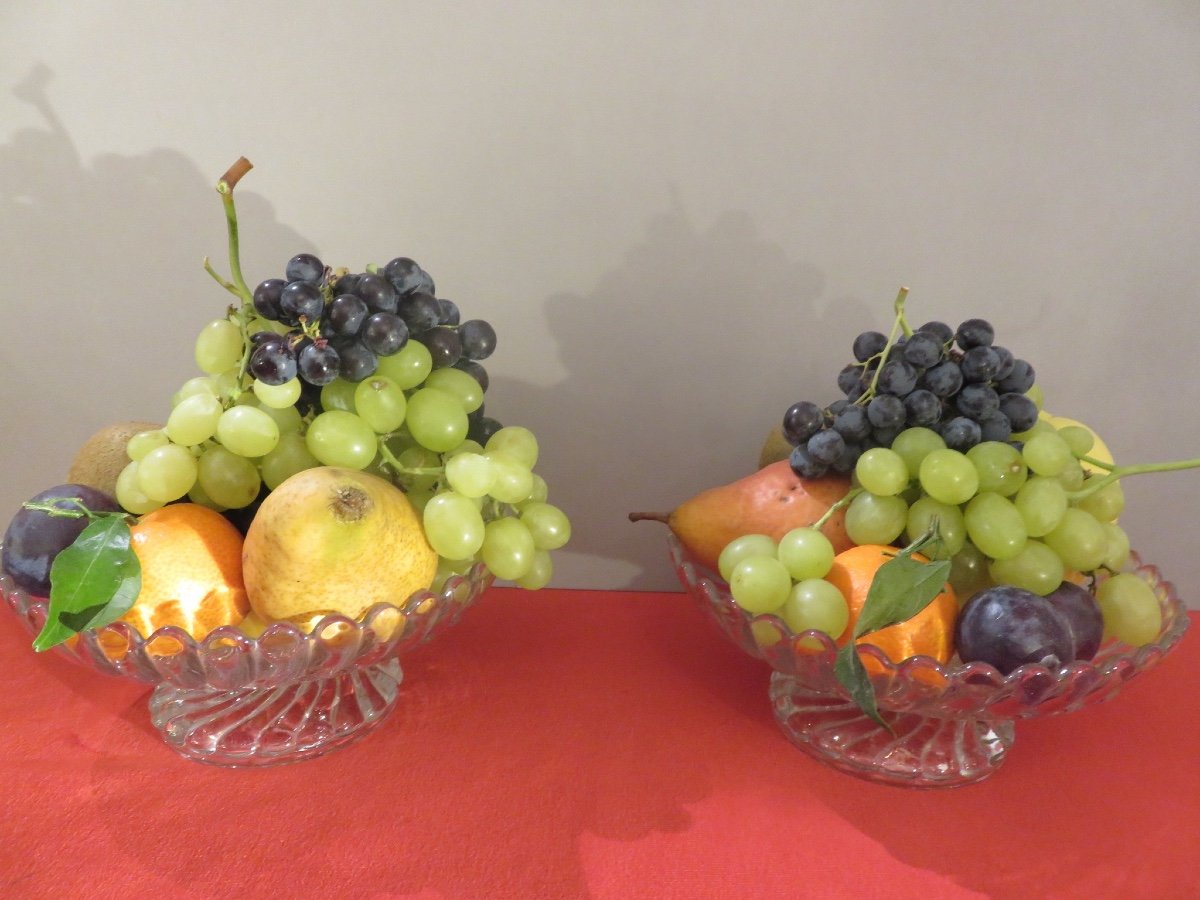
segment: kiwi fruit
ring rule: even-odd
[[[83,484],[101,491],[114,497],[117,477],[129,461],[126,451],[126,444],[131,436],[143,431],[161,429],[161,424],[144,421],[124,421],[105,426],[88,438],[77,452],[69,468],[66,481],[74,483]]]

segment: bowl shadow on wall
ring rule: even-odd
[[[40,65],[11,91],[39,112],[43,124],[18,131],[0,145],[0,256],[11,279],[24,286],[3,300],[8,333],[22,336],[14,350],[19,360],[5,380],[2,409],[9,422],[20,422],[33,443],[27,446],[4,445],[1,470],[11,474],[0,494],[3,509],[10,509],[34,492],[63,479],[76,448],[101,425],[125,419],[163,420],[177,384],[196,374],[191,342],[202,326],[233,299],[202,270],[206,252],[218,271],[228,273],[224,217],[214,185],[232,159],[216,161],[217,171],[205,172],[180,151],[159,147],[133,156],[108,153],[85,159],[48,98],[51,71]],[[239,215],[248,226],[242,242],[242,264],[249,279],[266,267],[273,273],[293,254],[312,245],[296,231],[276,221],[273,209],[257,194],[239,191]],[[53,450],[30,453],[30,447]]]
[[[887,328],[890,298],[871,309],[855,298],[825,298],[825,278],[815,265],[791,257],[781,245],[760,234],[749,213],[724,211],[707,228],[696,225],[677,199],[670,208],[648,219],[643,239],[585,295],[556,293],[545,301],[545,314],[566,377],[547,388],[500,376],[489,390],[501,420],[530,426],[543,438],[544,451],[538,467],[551,486],[551,500],[573,517],[573,535],[555,584],[598,588],[646,590],[679,590],[667,558],[665,530],[655,523],[629,523],[631,511],[669,511],[693,494],[754,472],[763,440],[791,403],[804,398],[824,403],[837,398],[836,374],[848,359],[852,337],[865,327]]]

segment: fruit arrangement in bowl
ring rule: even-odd
[[[188,758],[224,766],[260,766],[312,758],[361,738],[382,722],[398,700],[402,653],[455,621],[497,578],[537,590],[552,578],[551,552],[568,542],[569,518],[548,500],[548,485],[534,470],[540,446],[529,428],[503,424],[483,408],[490,380],[483,362],[496,350],[496,331],[485,319],[463,319],[457,303],[438,296],[431,275],[406,256],[358,271],[330,268],[310,252],[298,254],[252,290],[242,278],[234,188],[251,166],[243,158],[218,183],[229,232],[230,279],[204,267],[234,299],[195,339],[195,360],[200,372],[176,391],[164,422],[122,422],[97,432],[80,450],[64,483],[42,491],[21,506],[7,526],[0,549],[0,595],[34,634],[34,650],[54,650],[99,670],[152,683],[150,717],[167,744]]]
[[[1121,480],[1132,475],[1200,466],[1200,460],[1117,466],[1107,445],[1085,424],[1046,412],[1032,365],[997,343],[990,322],[972,318],[953,328],[936,320],[912,329],[900,291],[890,334],[868,330],[854,337],[851,362],[836,376],[841,396],[826,405],[804,400],[790,406],[763,446],[759,470],[737,481],[702,491],[667,515],[635,513],[630,518],[665,521],[676,574],[732,641],[773,666],[770,694],[777,721],[792,743],[831,766],[869,780],[913,787],[957,786],[979,781],[996,771],[1014,741],[1014,719],[1074,710],[1113,696],[1128,679],[1158,663],[1189,627],[1187,610],[1170,583],[1135,553],[1118,521],[1125,504]]]

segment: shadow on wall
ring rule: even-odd
[[[3,302],[8,334],[22,336],[11,370],[0,388],[4,418],[21,423],[38,453],[9,446],[0,448],[3,471],[13,474],[0,489],[0,504],[9,509],[37,490],[61,481],[76,447],[99,426],[124,419],[161,420],[169,409],[169,397],[179,383],[196,373],[191,351],[194,335],[233,298],[211,280],[201,267],[204,254],[211,254],[217,271],[226,271],[224,217],[214,187],[224,167],[207,175],[179,151],[157,148],[132,156],[103,154],[86,161],[47,97],[52,72],[40,64],[13,88],[13,94],[39,111],[45,126],[21,129],[0,145],[0,257],[10,285]],[[312,245],[297,232],[276,221],[273,210],[260,196],[239,190],[239,213],[254,226],[242,242],[243,265],[248,277],[266,269],[273,273],[293,254]]]
[[[763,440],[791,403],[806,398],[827,402],[835,399],[835,377],[850,352],[829,347],[830,337],[845,334],[847,349],[860,323],[869,321],[865,305],[856,300],[822,301],[824,277],[815,266],[792,258],[777,244],[761,236],[749,214],[729,210],[704,229],[696,226],[676,196],[670,208],[647,222],[644,239],[585,296],[559,294],[546,300],[545,314],[567,377],[549,389],[503,378],[488,392],[497,398],[497,413],[555,438],[538,467],[551,486],[551,500],[566,510],[576,525],[554,583],[613,589],[678,590],[667,556],[664,530],[654,523],[629,523],[628,512],[639,510],[668,511],[699,491],[752,473]],[[603,581],[595,574],[612,570],[617,576]]]

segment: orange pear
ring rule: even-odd
[[[787,460],[781,460],[737,481],[704,491],[681,504],[672,513],[630,513],[630,521],[649,519],[666,523],[685,547],[704,565],[715,571],[719,554],[732,539],[747,534],[765,534],[777,541],[792,528],[812,525],[849,491],[850,482],[847,476],[831,475],[816,479],[802,479],[793,472]],[[821,528],[838,553],[854,545],[845,532],[844,511],[838,510]]]

